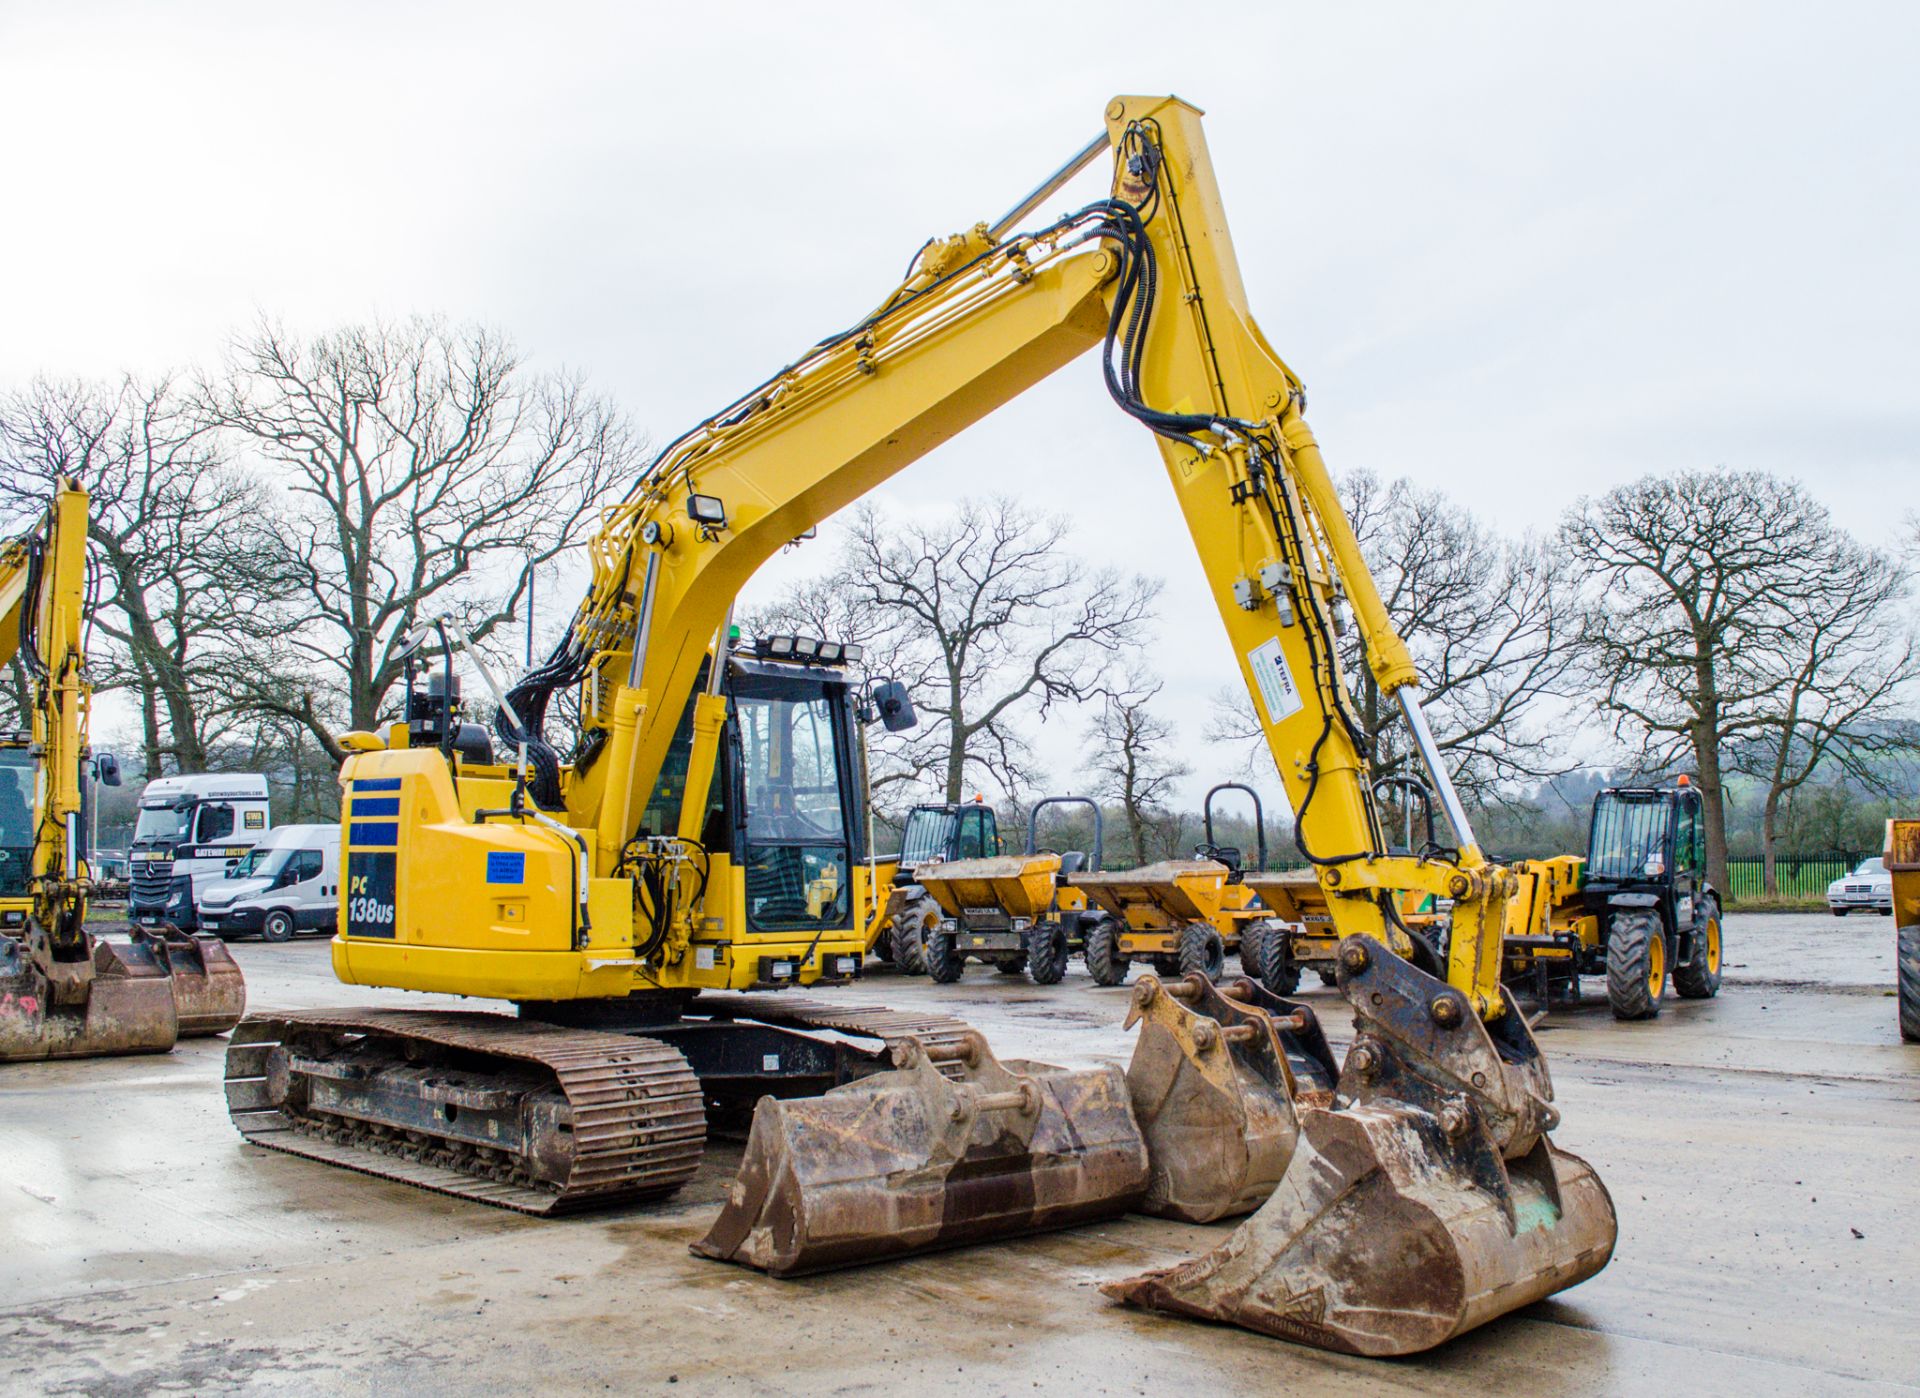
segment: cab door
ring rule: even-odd
[[[1689,786],[1676,792],[1670,863],[1673,873],[1674,923],[1677,929],[1692,926],[1698,897],[1706,886],[1704,824],[1701,800],[1697,789]]]

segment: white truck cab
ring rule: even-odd
[[[199,926],[203,932],[224,938],[259,933],[269,941],[287,941],[298,931],[337,931],[339,904],[340,824],[292,824],[272,828],[227,871],[226,877],[198,889]]]
[[[207,773],[158,778],[148,783],[140,797],[138,819],[130,853],[129,918],[140,926],[172,925],[186,931],[198,930],[197,898],[200,890],[223,877],[230,862],[242,858],[271,827],[266,776],[254,773]]]

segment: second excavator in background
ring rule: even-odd
[[[61,478],[44,514],[23,533],[0,548],[0,662],[20,656],[30,681],[29,729],[0,736],[0,1062],[168,1051],[180,1037],[218,1034],[232,1028],[244,1013],[245,987],[239,967],[218,940],[190,937],[171,928],[137,929],[126,943],[91,934],[86,925],[90,877],[86,811],[92,693],[84,651],[90,589],[87,551],[88,495],[77,479]]]

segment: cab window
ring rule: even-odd
[[[224,839],[233,832],[235,821],[233,807],[227,803],[201,805],[197,819],[195,841],[204,843]]]
[[[308,849],[296,852],[288,861],[283,877],[288,884],[300,883],[319,876],[323,867],[323,856],[321,851]]]
[[[960,859],[969,859],[989,857],[998,854],[997,843],[988,832],[987,811],[982,807],[974,805],[961,813],[955,856]]]

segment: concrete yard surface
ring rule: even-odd
[[[219,1083],[225,1040],[189,1041],[167,1056],[0,1066],[0,1388],[19,1393],[265,1391],[436,1394],[623,1392],[777,1394],[1484,1393],[1577,1394],[1669,1390],[1697,1394],[1905,1391],[1920,1385],[1920,1048],[1899,1043],[1891,997],[1893,929],[1888,918],[1779,915],[1728,919],[1726,985],[1716,1001],[1675,1000],[1654,1023],[1616,1024],[1590,981],[1588,1003],[1551,1014],[1539,1028],[1565,1118],[1555,1140],[1592,1163],[1616,1200],[1621,1234],[1613,1263],[1594,1280],[1411,1360],[1369,1362],[1116,1306],[1097,1284],[1209,1248],[1232,1228],[1138,1219],[785,1282],[691,1256],[731,1178],[738,1146],[715,1144],[696,1182],[672,1202],[555,1221],[534,1220],[243,1145],[227,1121]],[[1074,1064],[1127,1061],[1126,992],[1096,988],[1076,962],[1064,983],[1044,990],[975,965],[955,987],[881,973],[844,995],[849,1002],[946,1009],[979,1025],[1000,1055]],[[234,944],[256,1008],[459,1003],[337,986],[322,942]],[[1311,985],[1340,1050],[1349,1026],[1337,995]]]

